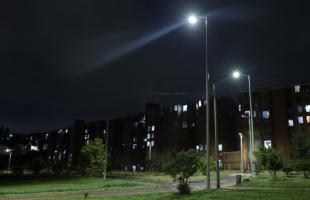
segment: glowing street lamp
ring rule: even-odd
[[[190,15],[187,19],[189,24],[194,25],[200,20],[198,19],[203,19],[205,23],[205,30],[206,28],[205,34],[206,40],[205,38],[206,50],[206,67],[205,65],[206,71],[206,151],[207,163],[206,168],[207,184],[207,188],[209,189],[211,188],[210,173],[210,138],[209,119],[209,77],[207,61],[207,17],[197,17],[194,15]]]
[[[194,24],[193,25],[197,23],[198,20],[196,16],[195,15],[191,15],[188,17],[188,21],[190,24]]]
[[[240,72],[238,71],[234,71],[232,74],[233,78],[238,79],[240,78]]]
[[[8,148],[5,150],[7,154],[8,152],[9,154],[8,167],[7,173],[8,172],[9,174],[10,164],[11,162],[12,150]]]
[[[249,96],[250,112],[250,116],[249,114],[250,120],[250,155],[251,168],[253,176],[255,176],[255,172],[254,155],[254,135],[253,114],[252,101],[251,86],[251,82],[250,75],[246,75],[241,73],[238,71],[234,71],[232,74],[232,75],[234,79],[239,79],[242,75],[242,77],[246,77],[248,80],[248,86]]]

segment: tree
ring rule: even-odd
[[[168,155],[169,156],[165,156],[161,155],[163,156],[156,155],[151,158],[151,160],[147,160],[147,163],[150,169],[150,170],[154,171],[156,175],[160,175],[158,174],[165,168],[170,156]]]
[[[87,163],[86,168],[85,170],[86,174],[93,176],[100,177],[103,175],[105,166],[107,165],[106,159],[107,157],[106,149],[104,144],[102,144],[102,140],[98,138],[95,138],[94,141],[90,141],[89,144],[85,145],[81,150],[81,154],[87,159]]]
[[[261,147],[257,153],[256,151],[256,158],[258,163],[260,163],[263,169],[268,170],[273,179],[276,179],[276,173],[277,171],[282,169],[283,165],[283,158],[281,154],[276,150],[272,148],[266,149],[262,148]]]
[[[206,175],[207,159],[206,154],[203,152],[198,155],[200,155],[199,162],[199,171],[203,173],[205,175]],[[216,162],[211,156],[210,158],[210,169],[212,170],[216,170]]]
[[[301,132],[293,136],[290,149],[291,157],[295,160],[296,170],[303,171],[305,179],[309,177],[310,169],[310,137]]]
[[[190,188],[188,182],[189,178],[194,175],[197,171],[199,167],[199,156],[196,152],[195,150],[190,150],[186,151],[183,151],[173,156],[171,156],[166,168],[166,173],[172,176],[174,179],[179,181],[178,187],[177,187],[180,193],[182,194],[186,194],[190,193]]]

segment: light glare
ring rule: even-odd
[[[188,22],[191,24],[196,24],[198,20],[196,16],[192,15],[188,17]]]
[[[232,78],[238,79],[240,76],[240,72],[238,71],[234,71],[232,75],[234,77]]]

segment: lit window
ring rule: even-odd
[[[174,111],[178,111],[178,105],[174,105]]]
[[[151,136],[149,132],[147,135],[147,139],[150,139]]]
[[[132,150],[136,150],[137,148],[137,144],[133,144],[132,149]]]
[[[202,105],[201,101],[198,102],[199,107],[203,106]]]
[[[288,126],[292,127],[293,125],[294,127],[294,121],[291,119],[289,119],[288,122]]]
[[[223,150],[223,145],[221,144],[218,145],[218,150],[221,151]]]
[[[263,111],[262,113],[263,115],[264,120],[265,119],[269,119],[270,115],[269,111]]]
[[[154,146],[154,141],[151,141],[151,146]]]
[[[245,111],[245,116],[250,117],[250,111]]]
[[[182,105],[178,105],[178,107],[177,112],[179,116],[182,112]]]
[[[238,111],[241,112],[242,110],[241,104],[239,104],[238,107]]]
[[[298,116],[298,122],[299,124],[303,124],[304,122],[303,117],[302,116]]]
[[[305,108],[306,112],[310,112],[310,105],[306,105]]]
[[[65,133],[68,133],[68,129],[67,130],[66,128]]]
[[[188,109],[187,105],[183,105],[183,112],[187,112],[187,107]]]
[[[297,112],[302,112],[302,106],[296,106]]]
[[[192,127],[195,127],[195,123],[193,121],[192,123]]]
[[[300,91],[300,85],[296,85],[295,88],[295,93],[299,93]]]
[[[154,131],[155,131],[155,126],[153,125],[151,130]]]
[[[264,143],[264,148],[266,149],[270,149],[272,146],[271,140],[265,140]]]
[[[307,123],[310,123],[310,116],[308,116],[306,117]]]
[[[256,115],[256,111],[253,111],[253,116],[255,119]]]
[[[196,108],[198,111],[199,107],[199,104],[197,102],[196,104]]]
[[[187,122],[185,121],[183,121],[182,127],[185,128],[187,128]]]

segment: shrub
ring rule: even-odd
[[[94,141],[90,141],[90,143],[84,146],[83,147],[81,150],[82,155],[86,157],[87,161],[87,165],[85,171],[86,174],[89,175],[99,177],[103,175],[105,166],[106,166],[106,159],[107,155],[106,153],[105,146],[99,138],[95,138]]]
[[[199,160],[199,156],[196,152],[195,150],[189,150],[187,151],[182,151],[175,155],[170,157],[168,164],[167,163],[166,173],[172,176],[174,179],[179,181],[178,187],[177,188],[181,194],[186,194],[190,193],[190,188],[188,182],[189,178],[195,174],[197,172],[198,168]]]
[[[282,169],[283,165],[283,159],[281,154],[276,150],[272,148],[268,149],[260,148],[258,152],[256,152],[257,163],[260,163],[263,169],[268,170],[268,171],[273,179],[276,179],[276,172]]]
[[[199,171],[203,173],[205,176],[206,174],[206,169],[207,161],[206,154],[204,153],[200,153],[199,156]],[[211,156],[210,159],[210,170],[216,170],[216,162]]]
[[[310,172],[310,159],[306,159],[308,160],[300,160],[296,161],[296,170],[301,171],[303,172],[304,176],[304,178],[309,178]]]
[[[282,170],[286,175],[287,177],[291,175],[291,174],[294,169],[294,165],[292,161],[286,161],[283,163],[283,167]]]

